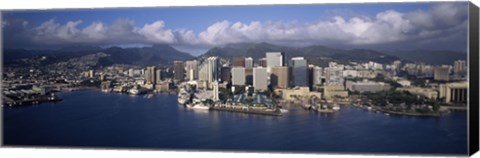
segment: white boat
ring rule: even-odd
[[[210,107],[203,104],[195,104],[195,105],[191,107],[191,109],[200,110],[209,110],[210,108]]]
[[[290,112],[286,109],[280,109],[280,112],[283,113],[287,113]]]
[[[128,92],[133,95],[145,94],[147,91],[147,89],[139,87],[135,87],[131,89],[128,91]]]
[[[334,105],[332,109],[336,111],[340,110],[340,106],[338,105]]]

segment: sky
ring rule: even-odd
[[[132,8],[45,10],[20,10],[2,11],[3,44],[5,48],[50,49],[82,45],[111,46],[137,46],[157,44],[169,44],[178,49],[196,55],[203,53],[212,47],[221,46],[230,43],[253,43],[266,42],[274,44],[297,47],[316,45],[321,45],[339,48],[367,48],[381,50],[412,50],[417,49],[466,51],[467,44],[468,2],[420,2],[418,3],[378,3],[356,4],[274,5],[240,6],[165,7],[151,8]]]

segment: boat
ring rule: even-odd
[[[321,108],[317,109],[317,112],[324,113],[332,113],[335,111],[332,109],[319,109]]]
[[[196,104],[191,107],[191,109],[198,110],[209,110],[210,108],[210,107],[205,105],[201,103],[200,104]]]
[[[128,92],[133,95],[137,95],[144,94],[147,92],[147,89],[139,87],[135,87],[131,89],[128,91]]]
[[[332,109],[336,111],[340,110],[340,106],[337,104],[335,104]]]
[[[280,109],[280,112],[283,113],[288,113],[290,111],[286,109]]]

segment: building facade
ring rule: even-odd
[[[256,92],[257,91],[264,91],[268,90],[268,76],[267,69],[263,67],[257,67],[253,68],[253,86]]]
[[[289,87],[289,85],[290,79],[289,81],[290,73],[289,69],[287,66],[284,66],[280,67],[273,67],[271,70],[270,80],[270,84],[273,86],[271,87],[285,89]]]

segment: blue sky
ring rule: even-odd
[[[229,43],[242,42],[267,42],[284,45],[301,46],[318,44],[337,47],[356,48],[399,49],[407,47],[418,49],[433,49],[435,45],[451,41],[456,43],[450,47],[441,47],[441,49],[458,50],[466,49],[466,16],[467,3],[423,3],[378,3],[356,4],[275,5],[249,6],[174,7],[144,8],[79,9],[75,10],[64,10],[4,11],[3,28],[5,32],[4,38],[6,46],[35,48],[42,47],[60,47],[70,45],[90,44],[99,45],[117,45],[166,43],[183,50],[199,53],[209,48]],[[446,37],[452,38],[435,41],[437,37]],[[97,29],[85,29],[89,27]]]
[[[96,21],[101,21],[110,24],[115,20],[121,18],[131,19],[135,21],[136,26],[140,27],[147,23],[150,23],[160,19],[166,22],[168,28],[188,28],[197,32],[206,28],[214,22],[226,20],[238,22],[263,21],[290,21],[307,22],[326,19],[336,15],[341,15],[347,18],[353,16],[352,14],[369,16],[373,16],[379,12],[387,10],[394,10],[402,12],[413,11],[423,9],[427,9],[434,3],[427,3],[376,3],[354,4],[325,4],[307,5],[303,4],[299,5],[277,5],[255,6],[220,6],[188,7],[169,7],[147,8],[125,8],[91,9],[59,10],[14,11],[9,13],[16,17],[28,20],[34,25],[38,25],[50,19],[54,18],[60,23],[64,23],[74,20],[81,20],[85,22],[79,27],[85,27],[90,23]]]

